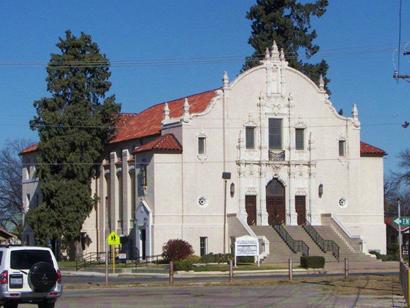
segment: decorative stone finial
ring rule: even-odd
[[[224,71],[223,78],[223,87],[226,88],[229,86],[229,79],[227,71]]]
[[[280,59],[281,61],[285,61],[285,55],[284,50],[285,49],[281,48],[280,53]]]
[[[278,61],[279,59],[279,52],[278,47],[276,43],[276,41],[273,42],[273,43],[271,55],[271,59],[275,61]]]
[[[269,48],[266,48],[265,53],[265,60],[269,60],[270,58],[270,53]]]
[[[358,114],[358,109],[356,104],[353,104],[352,113],[352,117],[354,120],[358,120],[359,112]]]
[[[183,108],[183,121],[187,122],[188,121],[190,117],[190,113],[189,112],[190,106],[188,100],[188,98],[185,98]]]
[[[165,102],[163,110],[163,114],[164,116],[163,121],[169,120],[170,119],[169,114],[170,114],[170,110],[168,104],[166,103]]]
[[[319,84],[319,88],[321,91],[325,91],[325,83],[323,77],[322,73],[321,75],[320,73]]]
[[[356,127],[360,127],[359,114],[358,109],[356,104],[353,104],[352,111],[352,117],[353,123]]]

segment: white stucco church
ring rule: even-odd
[[[87,251],[105,251],[105,237],[113,230],[127,237],[132,250],[143,257],[159,255],[166,240],[179,238],[190,242],[197,255],[212,252],[230,252],[231,237],[253,234],[252,227],[282,224],[287,226],[307,224],[319,226],[331,220],[335,227],[349,237],[360,239],[363,253],[373,249],[385,254],[386,250],[383,202],[383,161],[384,151],[361,141],[358,108],[353,104],[351,118],[338,114],[329,99],[322,80],[319,86],[300,72],[288,66],[284,53],[274,45],[260,65],[245,72],[232,81],[224,74],[221,88],[158,104],[136,114],[121,114],[116,135],[106,147],[106,159],[102,162],[98,177],[93,179],[92,192],[99,196],[98,205],[84,224],[83,231],[92,241]],[[34,175],[36,145],[22,152],[23,159],[29,166],[23,171],[23,197],[26,209],[42,199]],[[32,234],[26,233],[27,240],[32,240]]]

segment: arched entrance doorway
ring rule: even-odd
[[[277,224],[281,224],[286,222],[285,196],[285,188],[283,184],[278,180],[274,178],[267,184],[266,189],[266,209],[268,213],[268,221],[269,225]]]

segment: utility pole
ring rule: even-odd
[[[402,262],[403,261],[402,252],[402,240],[401,223],[401,219],[400,221],[401,215],[401,205],[400,200],[401,199],[397,198],[398,216],[400,222],[398,226],[398,230],[399,250],[400,261]]]
[[[397,69],[398,70],[393,73],[393,78],[397,80],[397,81],[400,79],[410,79],[410,74],[400,74],[400,53],[401,47],[402,19],[402,0],[400,0],[399,5],[399,14],[398,18],[399,22],[398,43],[398,54],[397,65],[398,65]],[[403,53],[404,56],[410,55],[410,51],[406,50]]]
[[[393,76],[393,78],[397,80],[398,81],[400,79],[406,79],[404,80],[410,79],[410,74],[400,74],[400,66],[399,66],[397,71],[394,71]],[[410,55],[410,51],[404,51],[403,54],[404,56],[408,56]],[[400,51],[399,52],[400,54]]]

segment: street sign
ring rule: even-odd
[[[396,217],[394,220],[394,223],[398,224],[396,225],[405,226],[410,226],[410,217],[405,216],[403,217],[399,217],[401,218]]]
[[[114,231],[112,232],[111,232],[107,238],[107,241],[108,245],[115,246],[121,245],[120,244],[120,238],[118,234]]]

